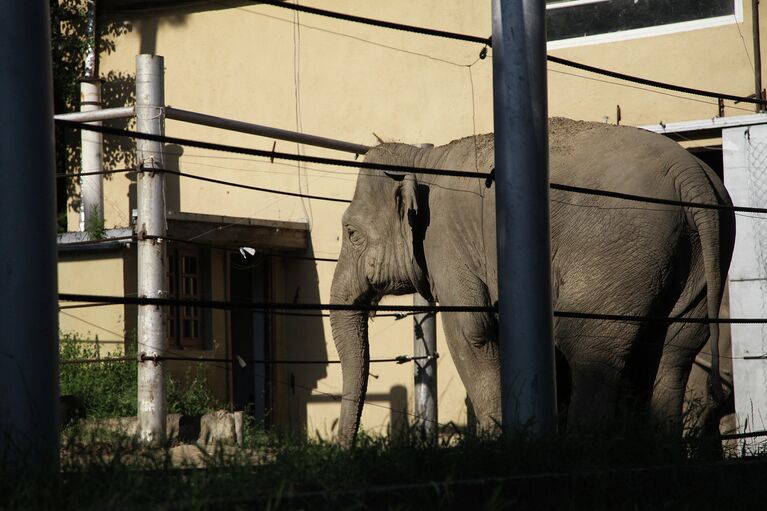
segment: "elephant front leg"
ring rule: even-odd
[[[501,417],[500,372],[500,359],[494,318],[488,313],[442,313],[442,320],[448,346],[455,365],[463,382],[475,413],[479,434],[495,434],[500,431]]]

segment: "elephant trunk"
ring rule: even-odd
[[[343,385],[342,390],[341,412],[338,428],[338,441],[342,448],[352,448],[358,429],[366,392],[369,372],[368,316],[365,311],[341,311],[331,311],[330,320],[333,336],[341,364]],[[357,284],[356,267],[346,250],[342,250],[335,272],[331,290],[331,301],[335,304],[371,304],[370,292]]]

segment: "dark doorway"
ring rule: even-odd
[[[689,150],[692,154],[711,167],[720,178],[723,179],[723,159],[722,148],[719,146],[715,147],[707,146],[697,148],[693,148]]]
[[[234,309],[230,312],[231,330],[231,352],[235,361],[232,365],[232,398],[235,409],[244,410],[253,415],[258,422],[265,422],[268,416],[267,411],[270,407],[271,391],[269,383],[271,370],[263,361],[270,358],[267,317],[261,310]],[[229,264],[230,299],[235,302],[267,302],[268,292],[267,285],[269,272],[268,261],[265,257],[253,256],[244,257],[238,253],[230,253]]]

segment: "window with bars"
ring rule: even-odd
[[[547,38],[549,42],[594,36],[602,36],[613,33],[620,38],[620,34],[632,31],[646,30],[688,22],[693,22],[717,19],[727,19],[734,23],[741,8],[741,0],[546,0],[547,14]]]
[[[202,267],[202,259],[199,251],[174,249],[169,249],[167,254],[168,284],[168,291],[171,298],[187,300],[200,300],[203,281],[201,273]],[[199,307],[185,306],[169,306],[167,315],[169,344],[173,346],[191,349],[203,349],[205,345],[203,335],[203,316]]]

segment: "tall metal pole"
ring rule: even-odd
[[[138,217],[137,222],[138,240],[138,293],[140,297],[153,298],[166,297],[165,245],[157,239],[145,239],[145,236],[165,236],[167,232],[163,174],[152,171],[163,168],[163,147],[161,143],[137,139],[137,161],[143,170],[138,173],[137,194]],[[160,135],[164,134],[164,57],[143,54],[136,57],[136,110],[137,128],[139,132]],[[165,437],[166,406],[163,367],[163,363],[146,360],[138,364],[138,418],[140,439],[146,443],[155,444],[162,442]],[[147,305],[138,305],[138,352],[150,357],[164,354],[166,347],[166,331],[165,314],[162,307]]]
[[[103,226],[103,176],[95,174],[81,177],[80,231],[85,231],[96,226]],[[101,133],[87,130],[81,130],[81,169],[83,173],[97,172],[102,170],[102,147],[103,137]],[[81,112],[87,112],[101,109],[101,82],[98,78],[86,78],[81,81]],[[101,125],[101,121],[90,123],[96,125]]]
[[[540,0],[492,0],[492,19],[496,198],[501,370],[502,424],[507,435],[520,427],[531,427],[531,433],[541,435],[556,430],[556,399],[550,268],[550,253],[546,51],[545,24],[545,3]]]
[[[422,434],[425,441],[430,444],[435,443],[438,435],[437,374],[437,362],[436,357],[422,360],[416,360],[414,364],[414,390],[415,400],[414,413],[416,417],[415,430]],[[434,356],[437,352],[436,337],[436,321],[434,312],[414,314],[414,357]],[[412,303],[417,306],[435,305],[416,293]]]
[[[759,11],[759,0],[752,0],[752,24],[753,34],[754,56],[755,88],[755,97],[758,99],[764,99],[762,92],[763,88],[762,83],[761,56],[760,34]],[[761,112],[765,111],[765,106],[758,104],[756,106],[756,112]]]
[[[53,108],[49,5],[48,0],[30,0],[22,2],[6,2],[0,10],[0,97],[4,98],[0,112],[0,172],[4,179],[0,192],[0,227],[3,237],[0,262],[0,460],[17,467],[7,474],[22,475],[25,468],[37,475],[58,473],[59,431],[58,405],[59,395],[58,372],[57,294]]]

